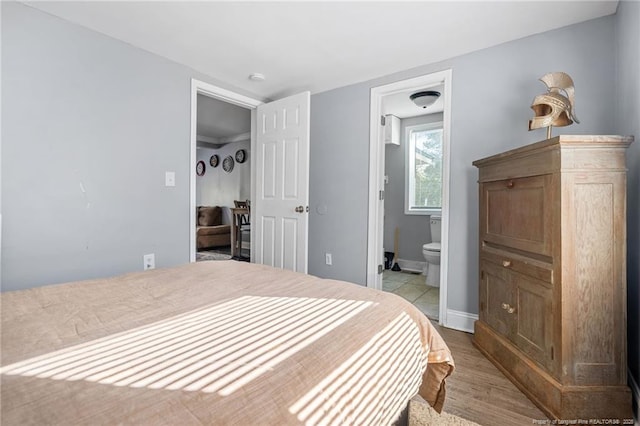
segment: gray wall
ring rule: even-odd
[[[2,2],[2,228],[2,290],[10,290],[142,270],[142,254],[155,252],[157,268],[189,262],[190,83],[196,78],[248,95],[252,95],[197,73],[191,69],[18,3]],[[164,187],[164,171],[176,171],[176,188]]]
[[[630,147],[627,153],[628,183],[627,217],[628,229],[628,238],[627,242],[628,254],[627,264],[628,268],[627,282],[628,288],[628,364],[636,382],[640,385],[640,198],[640,52],[640,2],[620,1],[616,17],[616,81],[615,129],[618,134],[635,135],[635,141]]]
[[[400,259],[425,262],[421,247],[426,243],[431,242],[430,221],[428,215],[405,215],[405,180],[406,152],[408,144],[406,140],[406,127],[410,126],[441,121],[443,121],[443,113],[437,113],[404,119],[401,120],[401,142],[400,146],[389,144],[385,145],[385,174],[389,179],[389,183],[385,185],[384,247],[385,251],[394,252],[394,239],[395,227],[399,228],[399,251],[398,255]]]
[[[478,212],[477,171],[471,164],[474,160],[543,139],[546,135],[544,130],[527,132],[527,122],[533,116],[529,106],[534,96],[545,91],[545,86],[536,80],[549,71],[565,71],[573,77],[576,85],[576,112],[582,123],[554,130],[554,134],[616,134],[613,116],[614,99],[615,17],[610,16],[518,40],[444,61],[312,96],[311,135],[311,199],[309,272],[314,274],[345,279],[361,284],[366,283],[366,258],[369,128],[369,90],[373,87],[449,68],[453,68],[451,151],[448,299],[450,309],[473,313],[478,312]],[[324,251],[333,252],[334,262],[344,259],[348,264],[324,266]],[[328,214],[320,215],[316,210],[317,205],[326,205]]]
[[[308,272],[313,275],[344,280],[364,285],[366,281],[368,188],[368,158],[369,86],[360,84],[311,96],[310,145],[310,181],[309,192],[310,206],[309,229],[309,261]],[[325,265],[325,252],[333,253],[332,266]]]

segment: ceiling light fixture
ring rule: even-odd
[[[261,82],[265,80],[266,79],[264,75],[260,73],[253,73],[249,75],[249,79],[252,81]]]
[[[436,102],[436,100],[440,97],[441,93],[437,91],[422,91],[411,94],[410,98],[417,106],[422,108],[426,108]]]

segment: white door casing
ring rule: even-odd
[[[449,250],[448,251],[449,227],[449,178],[451,119],[452,69],[445,70],[372,88],[370,94],[370,103],[369,198],[368,222],[367,267],[367,286],[380,290],[382,278],[378,273],[378,265],[382,264],[382,233],[384,214],[384,202],[380,200],[379,194],[384,188],[384,159],[385,151],[380,134],[383,128],[380,124],[380,115],[385,114],[382,97],[409,90],[418,90],[444,83],[443,140],[443,170],[441,242],[439,320],[440,325],[448,326],[447,311],[447,300],[448,296],[447,285]]]
[[[189,226],[190,237],[189,242],[189,262],[196,262],[196,178],[197,122],[197,96],[200,94],[232,104],[246,108],[252,111],[251,137],[252,151],[254,150],[255,136],[254,138],[255,128],[255,109],[258,105],[263,104],[261,100],[249,97],[196,79],[191,79],[191,104],[190,119],[191,123],[190,140],[189,196],[190,200],[189,215],[190,213]],[[251,192],[253,194],[255,183],[255,176],[252,163]]]
[[[305,273],[308,265],[308,209],[310,92],[305,92],[258,106],[256,117],[256,148],[253,156],[256,167],[256,177],[255,196],[252,202],[252,238],[256,239],[252,247],[252,257],[254,262]]]
[[[377,217],[380,219],[370,226],[375,228],[372,238],[371,244],[382,249],[376,251],[374,262],[374,271],[369,271],[367,285],[378,290],[383,290],[382,282],[383,276],[379,271],[381,266],[384,265],[384,254],[382,248],[383,244],[384,226],[385,192],[384,176],[385,164],[385,155],[378,155],[375,167],[380,171],[374,179],[377,180],[376,185],[378,189],[378,195],[377,199],[370,200],[377,212]],[[380,112],[380,119],[377,123],[378,132],[377,133],[377,149],[385,153],[385,139],[384,137],[385,127],[391,123],[382,124],[382,119],[385,115],[384,105],[381,98],[377,98],[378,103],[377,107]],[[371,281],[368,280],[371,275]]]

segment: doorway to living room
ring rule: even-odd
[[[194,163],[192,204],[194,202],[195,237],[192,242],[195,256],[191,261],[237,259],[248,260],[250,256],[250,233],[246,232],[240,233],[238,227],[234,225],[234,212],[238,213],[236,208],[237,203],[250,203],[251,193],[251,139],[252,109],[244,105],[238,105],[216,97],[207,92],[197,91],[195,103],[195,148]],[[232,249],[232,243],[239,239],[238,243]],[[245,222],[249,222],[249,215],[244,216]]]

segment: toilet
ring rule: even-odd
[[[441,229],[441,216],[430,216],[430,226],[432,242],[423,245],[423,254],[426,261],[425,273],[426,277],[426,285],[433,287],[440,287],[440,271]]]

